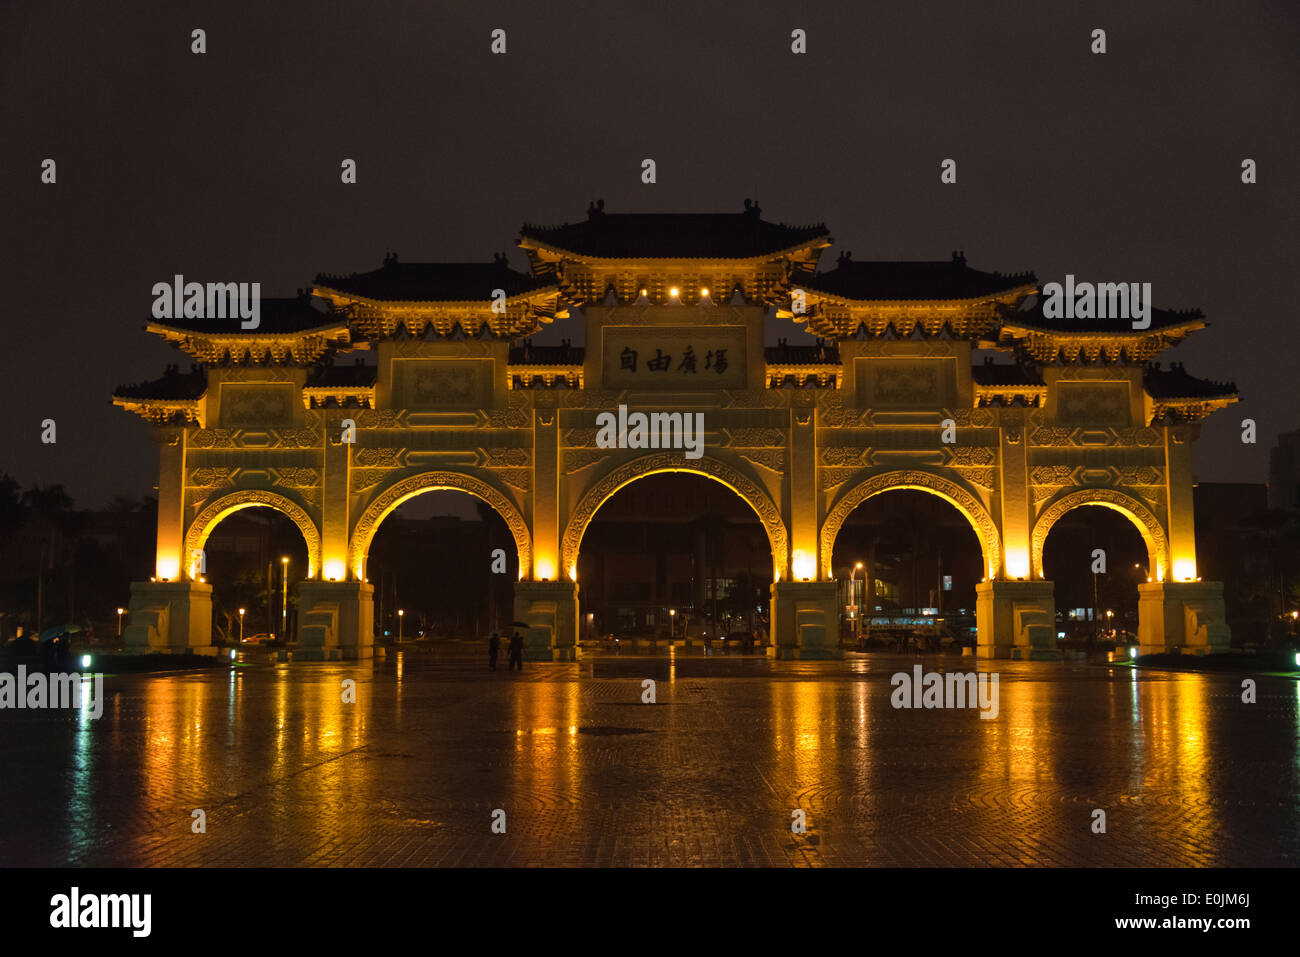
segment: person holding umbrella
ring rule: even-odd
[[[82,631],[77,625],[60,625],[48,628],[40,633],[39,638],[43,662],[47,673],[66,673],[72,669],[72,659],[69,643],[69,635]]]
[[[527,623],[517,621],[512,623],[512,634],[509,641],[508,649],[509,655],[508,670],[513,670],[517,667],[522,673],[522,662],[523,636],[519,630],[520,626],[527,627]]]

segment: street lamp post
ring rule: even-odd
[[[240,642],[242,643],[244,639],[244,617],[246,612],[245,608],[242,607],[238,609],[240,628]]]
[[[402,624],[404,616],[404,610],[399,608],[397,612],[398,618],[398,643],[402,643]]]
[[[119,640],[122,638],[122,630],[123,616],[125,612],[125,608],[119,607],[116,610],[118,618],[117,636]]]
[[[670,640],[675,639],[675,622],[676,610],[671,608],[669,612],[670,616]]]
[[[858,561],[850,573],[850,597],[855,610],[854,617],[854,631],[855,645],[861,645],[861,624],[862,606],[857,597],[854,583],[856,571],[863,568],[863,563]],[[864,599],[865,597],[865,572],[864,574]]]
[[[1108,629],[1110,633],[1110,637],[1113,639],[1115,637],[1113,623],[1113,617],[1114,613],[1113,610],[1108,609],[1106,612],[1106,616],[1108,620]]]
[[[287,627],[287,570],[289,559],[287,556],[281,558],[282,566],[282,635],[285,641],[288,642]]]

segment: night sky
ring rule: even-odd
[[[486,260],[502,249],[526,269],[514,242],[520,224],[581,220],[591,199],[605,198],[607,212],[740,211],[746,196],[759,199],[765,220],[827,224],[837,245],[823,254],[823,269],[845,248],[857,259],[944,259],[960,247],[974,268],[1093,280],[1153,282],[1156,307],[1203,309],[1211,326],[1166,355],[1200,377],[1237,382],[1245,400],[1207,422],[1196,458],[1198,480],[1263,482],[1276,433],[1300,427],[1295,350],[1300,192],[1296,180],[1300,3],[654,3],[227,2],[123,3],[10,0],[0,5],[0,207],[5,317],[3,470],[25,484],[63,482],[82,507],[152,491],[157,463],[146,423],[110,404],[116,385],[154,378],[185,356],[145,333],[154,283],[180,273],[201,281],[261,281],[263,296],[291,295],[320,272],[369,271],[392,249],[404,260]],[[1258,420],[1258,445],[1240,443],[1241,418]],[[490,31],[507,30],[508,54],[489,54]],[[958,185],[941,185],[939,163],[957,159]],[[358,185],[339,183],[343,158],[358,161]],[[808,55],[789,52],[794,27],[808,31]],[[57,445],[40,444],[41,419],[57,420]],[[1092,28],[1107,30],[1108,54],[1089,52]],[[1258,185],[1240,183],[1244,157],[1258,161]],[[57,160],[58,184],[41,185],[40,162]],[[658,162],[658,184],[639,182],[644,157]],[[189,52],[194,27],[207,30],[207,54]],[[576,318],[551,333],[580,340]]]

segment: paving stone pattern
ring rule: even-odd
[[[983,721],[974,710],[893,709],[890,678],[919,659],[881,654],[811,664],[739,657],[588,657],[575,664],[527,663],[524,673],[488,672],[485,660],[455,649],[407,652],[369,663],[249,663],[229,671],[107,678],[105,714],[96,722],[69,712],[0,711],[0,812],[11,825],[0,839],[0,865],[596,866],[1297,866],[1300,858],[1300,682],[1259,675],[1257,704],[1241,703],[1241,676],[1142,672],[1080,662],[998,662],[1000,714]],[[957,658],[919,658],[927,670],[970,668]],[[656,680],[657,703],[641,704],[644,678]],[[341,702],[344,678],[357,681],[357,703]],[[807,813],[807,834],[790,832],[794,809]],[[505,810],[507,834],[491,833],[493,810]],[[1106,810],[1107,833],[1092,833],[1094,808]],[[206,811],[206,833],[191,832],[192,810]]]

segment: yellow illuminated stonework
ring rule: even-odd
[[[1053,584],[1043,578],[1042,549],[1053,524],[1075,507],[1101,504],[1125,515],[1144,537],[1153,581],[1141,586],[1142,644],[1212,652],[1226,645],[1220,585],[1197,581],[1191,502],[1191,448],[1203,417],[1237,400],[1236,389],[1153,364],[1161,353],[1204,325],[1199,313],[1153,312],[1149,328],[1065,325],[1043,318],[1036,277],[977,271],[960,254],[933,262],[856,262],[844,254],[829,271],[817,267],[832,238],[824,226],[776,225],[749,202],[739,214],[610,214],[594,203],[584,221],[549,227],[525,225],[518,241],[529,271],[516,271],[507,262],[403,263],[393,254],[371,273],[318,277],[309,296],[264,301],[258,330],[219,320],[171,320],[146,327],[191,356],[196,368],[118,390],[113,401],[151,422],[159,453],[157,580],[134,585],[128,646],[164,650],[208,648],[211,593],[195,563],[215,525],[235,510],[261,505],[283,512],[303,534],[310,566],[299,593],[298,655],[305,658],[368,657],[374,644],[368,552],[379,525],[401,503],[435,488],[461,490],[491,505],[509,527],[520,566],[514,601],[533,659],[576,657],[581,597],[576,567],[587,525],[609,496],[646,475],[683,470],[726,485],[753,509],[772,549],[772,634],[780,657],[817,658],[840,654],[833,549],[841,527],[857,505],[891,489],[918,489],[945,499],[969,522],[980,543],[987,577],[977,588],[978,653],[986,657],[1055,655]],[[682,449],[602,447],[596,417],[618,410],[701,414],[704,452],[689,458]],[[766,346],[764,317],[768,309],[818,337],[816,344]],[[530,336],[581,309],[582,345],[534,345]],[[1002,353],[998,363],[975,359],[976,349]]]

